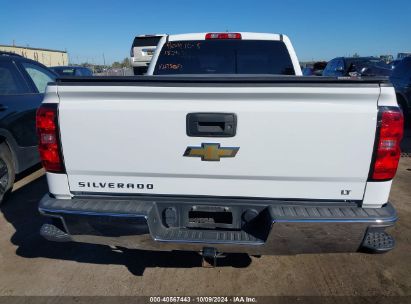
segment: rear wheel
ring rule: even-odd
[[[0,146],[0,204],[2,203],[5,197],[12,188],[14,182],[15,176],[15,171],[11,153],[8,147],[4,142]]]

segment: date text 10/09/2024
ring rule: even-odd
[[[194,297],[150,297],[150,303],[180,303],[178,302],[186,303],[258,303],[257,299],[254,297],[239,296],[227,297],[222,297],[204,296],[206,297],[199,296]]]

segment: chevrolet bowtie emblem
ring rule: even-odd
[[[201,161],[220,161],[220,158],[227,157],[235,157],[240,147],[220,147],[220,144],[210,143],[202,143],[200,147],[188,147],[185,151],[183,156],[192,157],[201,157]]]

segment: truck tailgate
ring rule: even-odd
[[[74,84],[58,86],[59,106],[59,118],[63,156],[71,192],[75,194],[139,194],[275,198],[290,199],[362,200],[371,162],[376,131],[377,105],[380,89],[379,84],[311,85],[240,86],[236,85],[190,85],[186,86],[160,85],[89,85]],[[186,116],[190,113],[234,113],[237,118],[236,136],[231,137],[191,137],[187,135]],[[239,148],[234,157],[225,157],[217,161],[207,161],[197,157],[184,157],[187,147],[202,148],[202,144],[219,144],[221,148],[228,147]]]

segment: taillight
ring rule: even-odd
[[[379,115],[379,131],[377,135],[376,150],[374,156],[374,162],[372,167],[371,178],[373,180],[387,180],[391,179],[395,176],[400,158],[400,145],[403,135],[404,121],[402,112],[399,108],[381,107]]]
[[[42,104],[38,109],[36,115],[36,124],[38,139],[40,156],[44,167],[47,171],[51,172],[60,173],[64,172],[64,167],[62,163],[62,159],[60,147],[59,132],[57,120],[57,104]]]
[[[205,39],[242,39],[242,37],[240,33],[207,33],[205,37]]]

